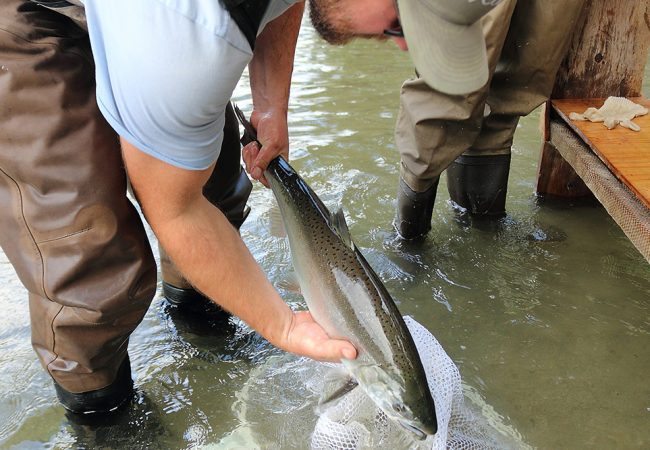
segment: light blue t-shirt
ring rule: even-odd
[[[97,99],[100,110],[112,127],[130,143],[148,154],[177,167],[193,170],[205,169],[217,160],[221,146],[225,116],[225,108],[241,75],[252,56],[250,46],[234,21],[217,0],[84,0],[90,38],[96,67]],[[260,29],[291,6],[297,0],[271,0]]]

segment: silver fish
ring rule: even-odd
[[[424,439],[437,431],[435,407],[415,344],[393,300],[377,275],[353,243],[342,211],[332,214],[308,185],[284,159],[278,157],[270,163],[265,175],[278,202],[289,241],[293,263],[304,298],[313,317],[331,337],[348,339],[358,350],[358,359],[341,361],[354,380],[340,388],[333,396],[340,396],[358,385],[386,415],[411,432],[418,439]]]

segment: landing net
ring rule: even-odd
[[[289,355],[270,358],[267,363],[253,370],[247,383],[237,395],[238,399],[233,408],[242,424],[231,435],[221,441],[216,448],[254,448],[269,449],[308,448],[321,450],[400,449],[453,449],[464,450],[529,448],[512,428],[470,388],[466,386],[464,391],[458,369],[432,334],[410,317],[405,317],[406,324],[412,335],[426,372],[428,384],[435,402],[438,421],[438,432],[423,441],[414,441],[408,432],[388,418],[360,389],[355,389],[338,402],[317,416],[315,410],[326,383],[327,374],[335,366]]]

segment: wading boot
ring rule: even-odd
[[[77,414],[66,411],[65,415],[70,435],[74,438],[74,449],[134,449],[161,450],[170,448],[168,444],[170,436],[167,424],[163,420],[163,414],[145,391],[136,387],[130,400],[125,405],[112,412],[105,414]]]
[[[435,178],[432,185],[426,190],[422,192],[414,192],[405,181],[400,177],[398,188],[397,201],[397,213],[394,225],[396,230],[401,237],[406,240],[413,240],[425,236],[431,228],[431,223],[432,213],[439,181],[439,177]]]
[[[103,388],[96,390],[87,392],[75,393],[70,392],[61,387],[56,381],[54,383],[57,396],[63,407],[69,412],[80,417],[89,416],[97,416],[109,414],[120,409],[129,402],[133,395],[133,381],[131,377],[131,371],[130,360],[128,354],[118,369],[114,382]]]
[[[463,208],[474,218],[502,218],[505,214],[505,206],[511,154],[502,154],[500,155],[473,156],[461,155],[447,168],[447,182],[450,199]]]

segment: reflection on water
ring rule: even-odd
[[[434,334],[460,369],[468,396],[494,412],[527,443],[536,448],[641,448],[650,446],[650,387],[646,381],[650,366],[650,268],[602,208],[591,205],[540,204],[532,195],[540,146],[536,112],[522,121],[515,142],[508,197],[508,216],[495,227],[471,227],[449,202],[442,180],[429,239],[420,246],[397,240],[392,225],[398,169],[392,134],[401,81],[412,74],[409,58],[389,45],[361,41],[347,48],[329,48],[316,40],[311,29],[304,26],[300,39],[291,104],[292,158],[296,167],[332,210],[342,205],[355,241],[383,279],[404,314],[410,314]],[[29,343],[29,322],[26,299],[6,258],[0,252],[0,343],[0,448],[83,448],[99,441],[115,448],[193,448],[207,444],[222,448],[249,448],[253,438],[265,449],[265,436],[256,429],[253,410],[243,424],[241,390],[261,366],[284,356],[235,319],[201,327],[177,314],[159,296],[131,340],[130,352],[140,396],[125,423],[81,430],[69,421],[57,404],[50,380],[38,364]],[[252,212],[241,233],[272,282],[281,287],[292,275],[287,241],[269,232],[271,193],[257,185],[251,200]],[[300,411],[304,426],[270,430],[300,448],[312,422],[310,396],[292,390],[291,384],[264,385],[263,397],[254,400],[278,414]],[[251,104],[245,81],[236,91],[236,101],[249,114]],[[282,286],[279,291],[293,306],[302,306],[300,295]]]

